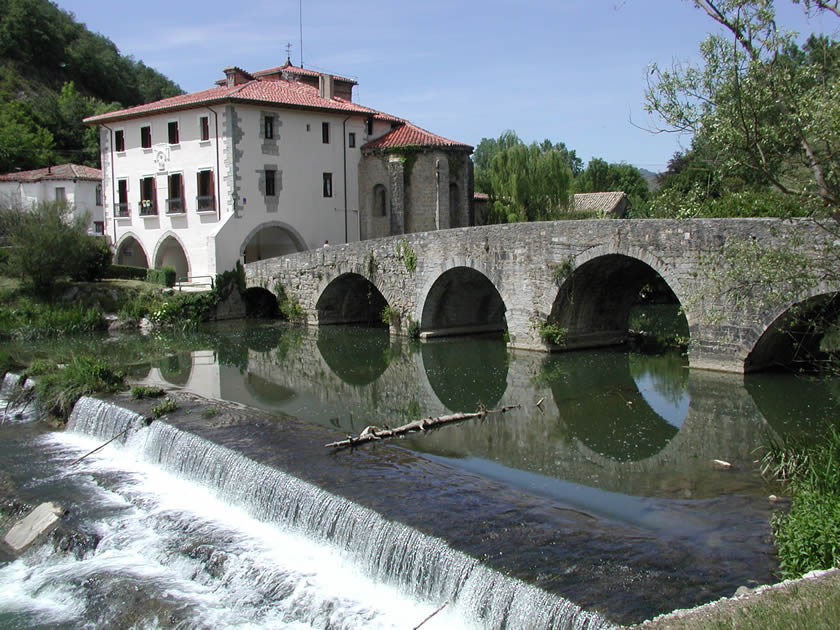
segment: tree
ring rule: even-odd
[[[0,104],[0,173],[37,168],[49,164],[52,159],[54,146],[52,134],[46,129],[40,126],[26,103],[19,101],[12,101]]]
[[[90,237],[87,233],[88,215],[73,216],[72,209],[64,202],[42,202],[31,210],[15,209],[6,209],[1,212],[6,216],[0,223],[10,225],[8,257],[6,264],[9,274],[20,277],[38,295],[44,297],[50,296],[58,280],[68,276],[87,279],[100,279],[109,262],[110,251],[104,252],[102,238]]]
[[[719,157],[718,169],[722,177],[735,177],[749,184],[771,186],[781,193],[798,198],[815,212],[825,208],[840,221],[840,163],[837,152],[840,148],[840,44],[829,39],[813,37],[800,49],[792,33],[777,25],[773,0],[694,0],[694,4],[724,29],[726,35],[710,35],[700,46],[704,64],[700,67],[675,65],[668,69],[651,66],[645,108],[663,119],[667,131],[689,132],[709,145]],[[805,0],[805,9],[838,15],[837,3]]]
[[[575,180],[574,184],[575,192],[595,192],[624,191],[629,199],[631,209],[642,212],[646,209],[649,197],[648,183],[639,170],[634,166],[624,163],[608,163],[600,158],[593,158]]]
[[[489,170],[489,186],[491,202],[491,219],[500,222],[535,221],[557,219],[560,210],[567,207],[571,180],[571,175],[565,156],[552,147],[549,151],[534,143],[528,146],[520,143],[498,152],[491,160]]]

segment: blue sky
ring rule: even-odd
[[[110,0],[57,0],[57,4],[93,30],[107,36],[125,53],[157,69],[190,92],[212,87],[225,66],[236,65],[253,72],[285,63],[287,42],[292,44],[292,62],[301,63],[299,7],[303,8],[303,66],[354,78],[359,84],[354,94],[355,101],[405,118],[433,132],[475,146],[484,137],[495,137],[511,128],[525,141],[560,140],[586,161],[595,156],[660,172],[675,151],[688,144],[689,138],[646,132],[657,123],[642,108],[648,65],[697,60],[699,43],[715,25],[688,0],[521,0],[512,3],[499,0],[436,0],[377,2],[369,0],[242,0],[238,1],[192,0],[126,2]],[[835,29],[837,22],[831,15],[806,21],[801,9],[785,0],[778,1],[779,22],[803,33]]]

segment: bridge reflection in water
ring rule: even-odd
[[[650,356],[615,352],[581,352],[552,355],[508,350],[498,338],[476,338],[418,344],[388,335],[388,330],[333,327],[305,331],[266,326],[216,345],[220,350],[199,351],[166,358],[149,371],[145,380],[179,385],[203,395],[279,411],[347,433],[359,433],[366,425],[395,426],[417,417],[519,404],[523,408],[479,422],[467,422],[403,440],[398,443],[463,468],[476,469],[505,482],[556,495],[558,481],[575,484],[577,496],[589,489],[634,497],[669,499],[707,499],[735,493],[762,497],[768,492],[756,471],[755,461],[768,436],[800,431],[811,416],[828,418],[837,405],[826,385],[787,379],[783,388],[774,375],[744,376],[689,370],[679,355]],[[773,400],[785,387],[807,387],[807,405],[820,413],[808,415],[790,405],[801,396],[789,395]],[[716,469],[712,460],[723,460],[733,465],[726,472]]]

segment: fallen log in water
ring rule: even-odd
[[[348,435],[347,439],[326,444],[325,447],[338,449],[384,439],[417,431],[422,431],[445,424],[473,418],[482,418],[492,414],[504,413],[522,405],[516,404],[490,410],[482,409],[478,412],[466,413],[459,413],[445,416],[425,418],[413,421],[396,428],[387,428],[382,429],[372,426],[368,426],[356,437]]]

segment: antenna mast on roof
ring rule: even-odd
[[[285,48],[286,48],[287,56],[287,64],[291,66],[291,61],[290,57],[291,53],[292,45],[289,41]]]
[[[303,46],[302,13],[302,0],[299,0],[299,21],[300,43],[300,67],[302,68],[304,67],[303,56]]]

